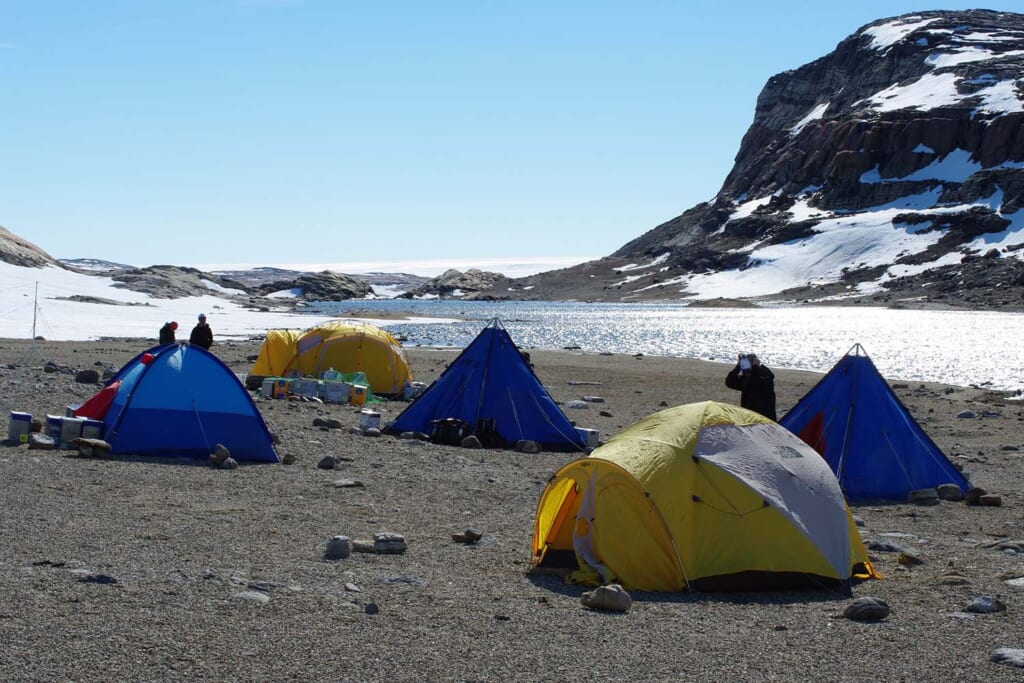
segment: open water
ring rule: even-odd
[[[409,345],[465,347],[492,318],[498,318],[521,348],[561,349],[574,346],[586,351],[673,356],[733,363],[739,352],[754,352],[769,366],[826,372],[858,342],[889,381],[925,381],[1021,392],[1024,388],[1024,314],[968,311],[928,311],[857,307],[771,307],[744,309],[691,308],[677,304],[619,304],[556,302],[480,302],[381,300],[343,302],[320,302],[311,308],[317,313],[333,315],[353,310],[412,311],[418,316],[463,319],[458,322],[426,323],[386,323],[386,328]]]

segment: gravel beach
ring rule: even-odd
[[[896,383],[895,391],[939,447],[968,473],[972,483],[1002,497],[1002,507],[980,507],[945,501],[931,506],[900,504],[854,506],[864,540],[880,548],[868,552],[885,579],[855,585],[853,597],[872,596],[888,601],[893,613],[880,623],[854,622],[841,616],[851,598],[829,593],[671,594],[634,593],[632,610],[622,615],[588,610],[579,604],[583,587],[528,572],[535,506],[547,480],[572,454],[475,450],[348,433],[357,423],[356,408],[256,397],[255,402],[291,465],[247,465],[225,471],[200,463],[135,458],[81,459],[69,451],[28,450],[27,445],[0,447],[0,681],[795,681],[1020,681],[1024,669],[989,661],[996,648],[1024,648],[1024,581],[1008,582],[1024,576],[1024,406],[981,388]],[[560,404],[594,394],[606,402],[565,411],[579,426],[598,429],[603,438],[664,407],[708,399],[738,403],[738,394],[723,386],[727,365],[705,361],[530,349],[537,375]],[[58,415],[99,388],[75,382],[74,370],[118,368],[150,345],[150,341],[50,342],[0,340],[2,410]],[[324,558],[325,545],[335,534],[366,540],[382,530],[405,535],[409,549],[402,554],[357,553],[335,562]],[[780,416],[821,377],[813,372],[775,370]],[[430,383],[459,351],[409,347],[415,379]],[[248,372],[259,341],[217,344],[212,350],[241,376]],[[964,613],[965,604],[979,596],[999,597],[1007,610],[989,614]],[[471,527],[485,534],[477,545],[455,544],[450,536]],[[390,401],[378,407],[387,422],[408,404]],[[339,418],[344,429],[313,427],[317,417]],[[341,459],[333,471],[316,467],[328,453]],[[923,561],[909,566],[899,563],[900,548]],[[44,373],[45,362],[53,361],[71,372]]]

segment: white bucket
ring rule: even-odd
[[[82,426],[85,421],[85,418],[68,417],[64,417],[61,422],[60,439],[60,448],[73,448],[72,440],[81,437]]]
[[[359,428],[364,431],[372,428],[379,429],[381,420],[381,416],[379,412],[363,409],[359,414]]]
[[[597,447],[599,443],[599,431],[594,429],[590,429],[577,427],[576,430],[583,441],[585,446],[590,447]]]
[[[8,440],[12,443],[26,443],[30,428],[32,417],[30,413],[11,411],[9,421]]]

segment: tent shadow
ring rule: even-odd
[[[851,598],[841,590],[823,588],[819,590],[729,592],[670,592],[628,591],[634,602],[645,603],[667,603],[690,604],[715,603],[747,605],[776,605],[822,603],[847,601]],[[567,597],[580,598],[585,591],[592,590],[593,586],[565,582],[564,578],[555,574],[528,572],[524,576],[537,587]]]
[[[80,456],[76,451],[67,451],[64,457],[69,459],[113,462],[140,463],[175,466],[200,467],[219,469],[212,466],[207,458],[160,456],[149,456],[130,454],[109,454],[103,457]],[[237,467],[241,468],[252,465],[275,464],[273,463],[251,462],[239,462]]]

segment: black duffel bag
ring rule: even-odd
[[[458,418],[447,418],[432,421],[432,427],[430,435],[430,441],[437,444],[460,446],[464,438],[473,433],[469,424]]]

